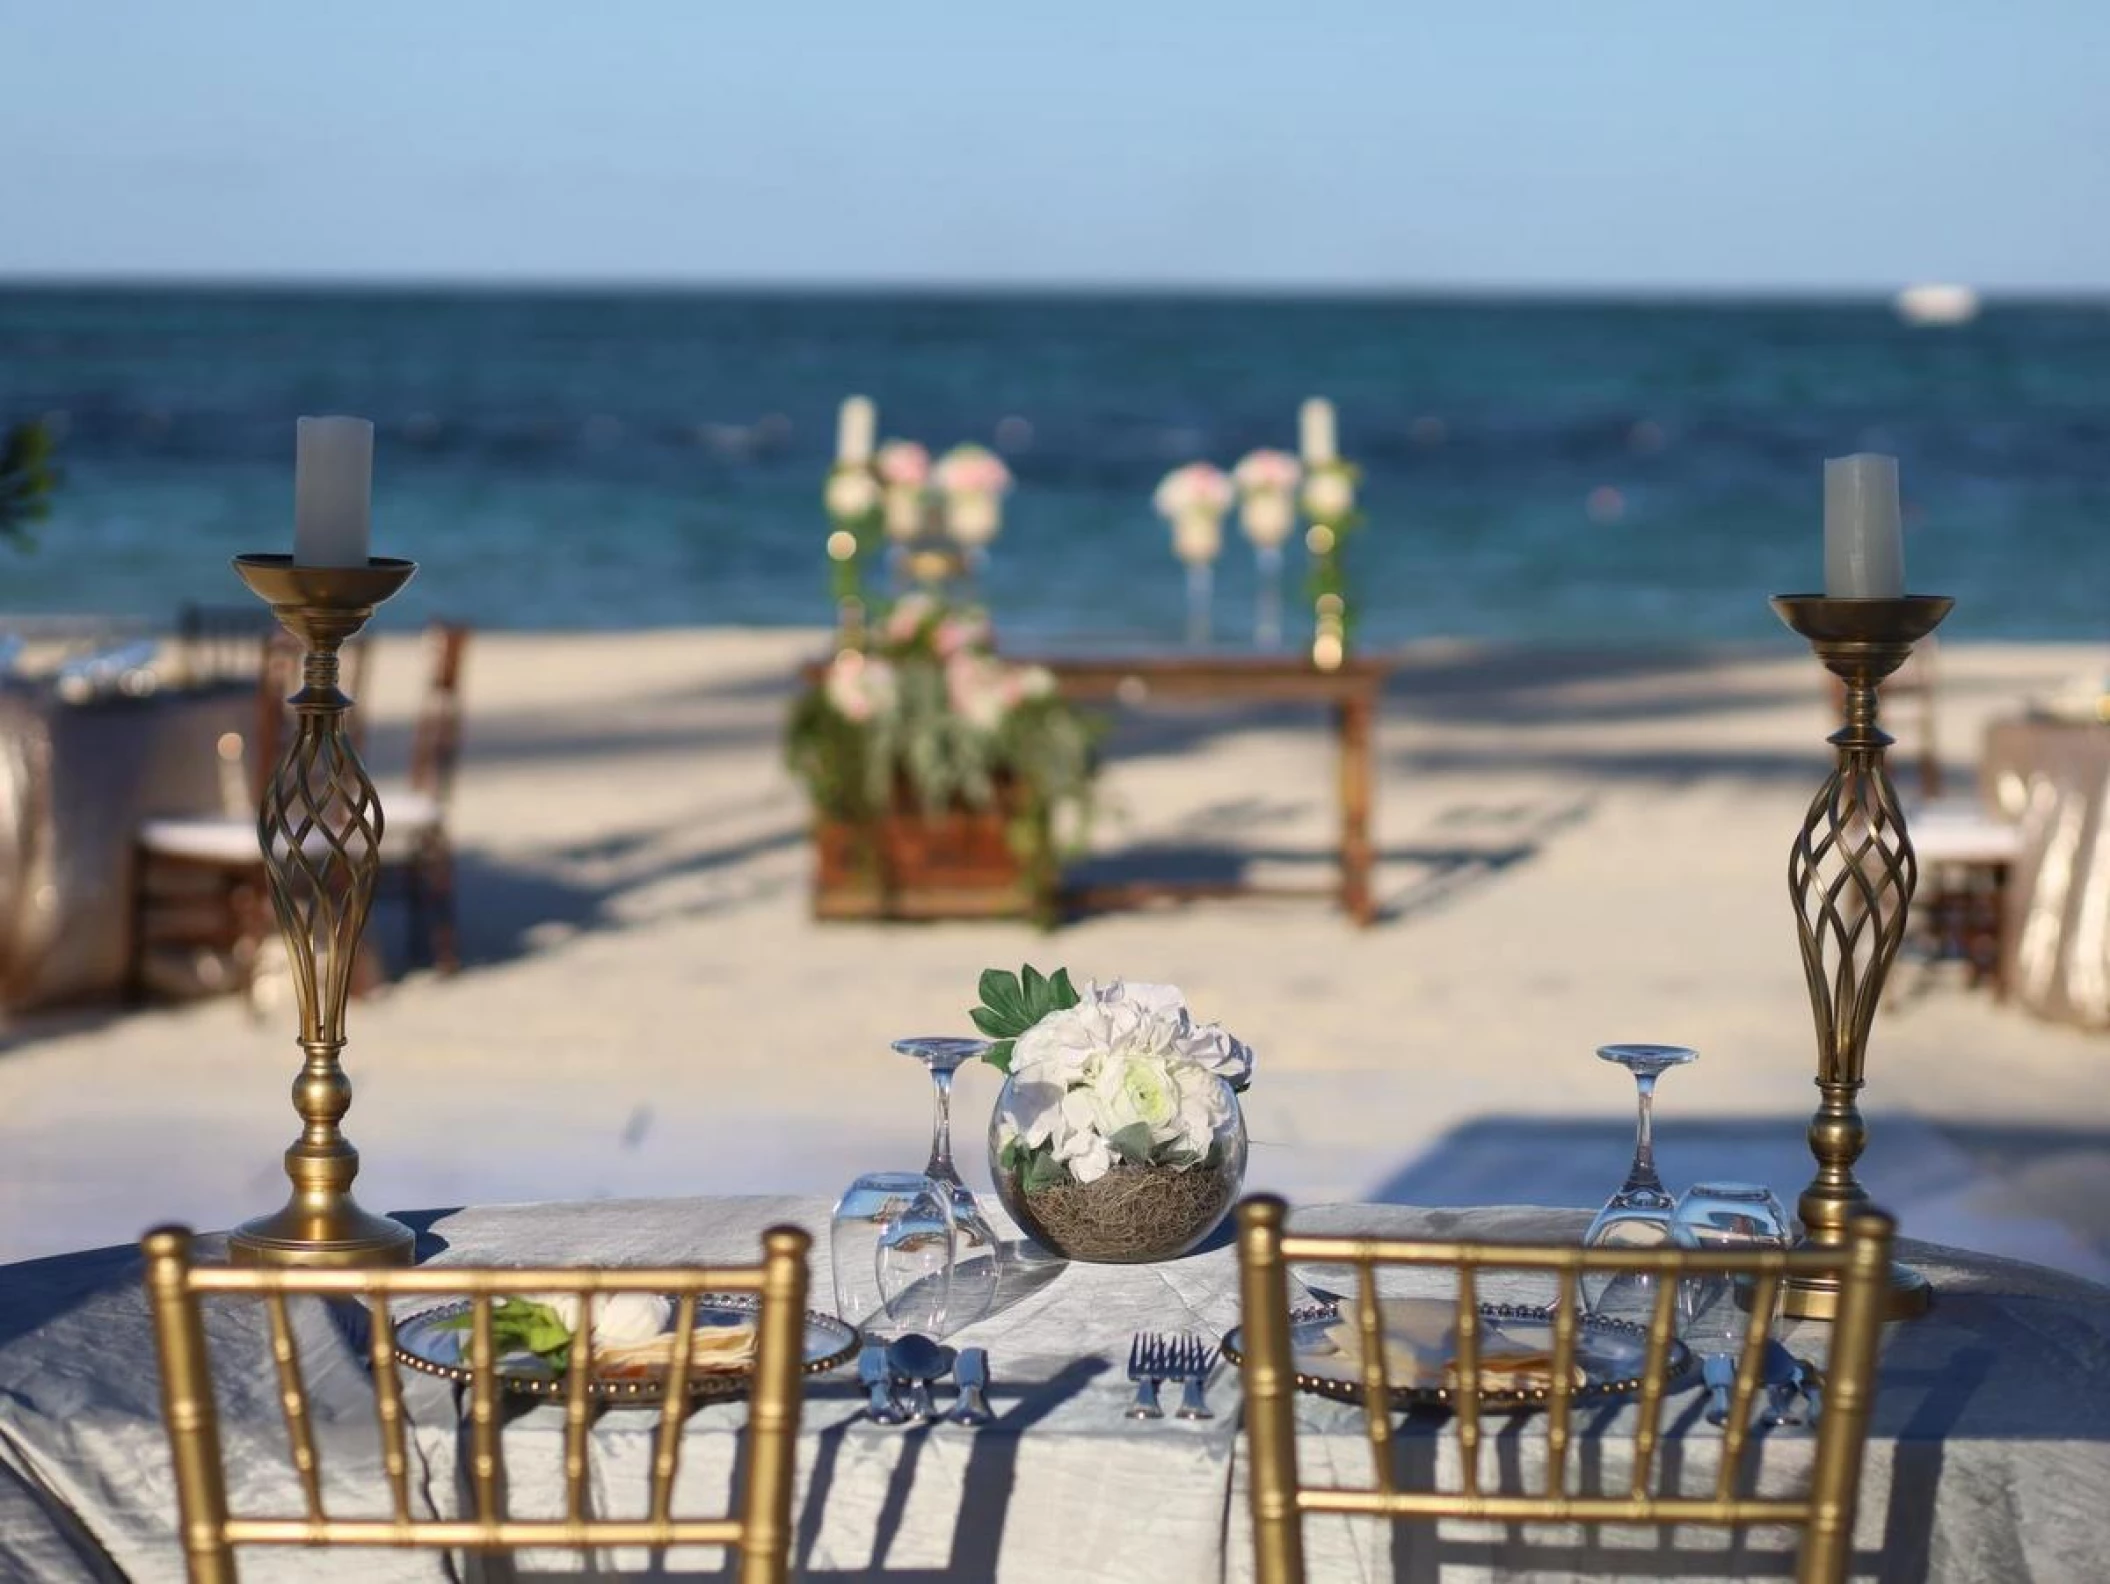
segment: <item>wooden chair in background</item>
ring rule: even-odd
[[[155,1229],[143,1239],[146,1289],[155,1327],[165,1420],[176,1476],[177,1524],[191,1584],[235,1584],[237,1546],[379,1547],[486,1553],[546,1548],[721,1546],[738,1551],[741,1584],[783,1584],[789,1574],[795,1451],[802,1392],[809,1236],[784,1225],[764,1232],[760,1264],[730,1267],[505,1269],[454,1267],[352,1270],[242,1267],[194,1262],[191,1234],[180,1226]],[[662,1293],[677,1300],[674,1353],[668,1372],[645,1517],[598,1517],[589,1512],[592,1347],[585,1332],[570,1350],[563,1444],[564,1516],[517,1518],[508,1511],[492,1313],[497,1296],[572,1293],[586,1315],[597,1294]],[[744,1474],[733,1513],[719,1517],[674,1516],[673,1499],[688,1411],[695,1300],[706,1292],[753,1293],[759,1300]],[[463,1473],[472,1511],[456,1518],[413,1515],[416,1460],[408,1439],[390,1301],[465,1296],[471,1303],[468,1455]],[[290,1467],[303,1495],[299,1512],[234,1512],[201,1297],[256,1298],[264,1308]],[[314,1415],[287,1303],[298,1296],[363,1303],[375,1414],[372,1429]],[[322,1455],[333,1437],[351,1432],[365,1451],[378,1435],[386,1481],[386,1515],[349,1516],[325,1510]],[[264,1368],[261,1358],[222,1365],[249,1370]],[[238,1485],[255,1489],[258,1473],[248,1470]],[[458,1486],[435,1470],[438,1488]]]
[[[276,628],[258,641],[253,663],[257,690],[256,726],[250,738],[222,737],[223,805],[220,813],[145,819],[134,832],[127,984],[134,1001],[145,997],[153,955],[175,947],[232,964],[231,983],[254,1001],[259,988],[258,963],[275,933],[267,875],[258,841],[257,813],[290,731],[287,700],[299,684],[301,651],[293,639]],[[430,962],[444,974],[459,970],[453,855],[447,822],[462,740],[460,681],[468,629],[436,622],[428,631],[432,665],[412,740],[409,779],[377,787],[385,817],[378,892],[400,894],[406,903],[409,963]],[[347,684],[355,698],[363,691],[370,648],[348,645]],[[355,985],[368,989],[383,977],[372,949],[363,954]]]
[[[1850,1223],[1848,1244],[1836,1251],[1585,1248],[1289,1234],[1283,1200],[1259,1195],[1241,1204],[1238,1217],[1245,1422],[1256,1573],[1259,1584],[1304,1584],[1303,1514],[1314,1512],[1437,1521],[1445,1518],[1507,1524],[1790,1526],[1803,1531],[1798,1577],[1805,1584],[1842,1584],[1850,1572],[1854,1511],[1871,1407],[1893,1228],[1888,1217],[1872,1211]],[[1463,1482],[1459,1489],[1402,1490],[1394,1467],[1389,1380],[1376,1300],[1377,1269],[1385,1265],[1452,1269],[1457,1275],[1455,1426]],[[1476,1279],[1484,1271],[1533,1271],[1559,1278],[1546,1417],[1547,1489],[1537,1494],[1491,1491],[1483,1485]],[[1297,1455],[1288,1265],[1297,1260],[1353,1265],[1360,1292],[1341,1304],[1343,1318],[1360,1322],[1365,1373],[1364,1409],[1375,1474],[1370,1487],[1318,1487],[1301,1483]],[[1842,1281],[1842,1305],[1832,1329],[1811,1491],[1803,1497],[1760,1497],[1737,1493],[1776,1287],[1787,1274],[1822,1271]],[[1678,1280],[1702,1274],[1751,1280],[1750,1314],[1711,1494],[1666,1493],[1652,1482],[1661,1406],[1671,1357]],[[1582,1272],[1653,1273],[1659,1277],[1642,1370],[1633,1469],[1623,1493],[1577,1493],[1569,1478]]]

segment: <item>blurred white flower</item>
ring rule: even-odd
[[[830,473],[824,492],[824,504],[829,517],[839,521],[862,519],[879,504],[880,487],[869,471],[860,466],[841,466]]]

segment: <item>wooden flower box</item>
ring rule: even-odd
[[[932,814],[902,803],[868,828],[822,818],[814,826],[815,865],[813,908],[815,918],[917,920],[1042,917],[1047,904],[1009,844],[1006,827],[1009,814],[1003,802],[986,810],[958,808]]]

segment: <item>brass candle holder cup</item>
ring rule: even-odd
[[[1848,1218],[1869,1200],[1852,1169],[1866,1146],[1867,1130],[1856,1101],[1864,1083],[1867,1044],[1884,981],[1901,945],[1917,880],[1917,862],[1884,755],[1893,740],[1877,726],[1878,686],[1947,615],[1954,601],[1946,597],[1848,598],[1792,594],[1771,599],[1773,609],[1845,686],[1844,724],[1827,739],[1837,748],[1837,765],[1811,804],[1790,856],[1789,880],[1817,1036],[1820,1103],[1807,1134],[1819,1171],[1797,1201],[1806,1246],[1843,1247]],[[1787,1283],[1785,1310],[1791,1316],[1828,1319],[1837,1313],[1841,1291],[1837,1278],[1794,1276]],[[1923,1313],[1933,1296],[1924,1276],[1893,1264],[1885,1318],[1902,1318]]]
[[[230,1259],[242,1264],[347,1267],[411,1263],[414,1238],[408,1226],[360,1208],[350,1193],[359,1158],[338,1127],[351,1102],[351,1085],[340,1064],[347,996],[377,877],[384,820],[375,789],[351,743],[344,721],[353,701],[338,688],[339,647],[416,573],[414,562],[377,558],[353,567],[303,567],[282,554],[237,556],[234,569],[305,648],[303,684],[290,701],[298,724],[272,777],[259,810],[259,836],[275,909],[291,961],[305,1061],[291,1093],[303,1130],[284,1156],[292,1194],[280,1210],[244,1223],[230,1238]]]

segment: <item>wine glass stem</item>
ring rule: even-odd
[[[1640,1189],[1662,1190],[1653,1155],[1652,1128],[1653,1095],[1657,1076],[1652,1073],[1637,1073],[1638,1113],[1635,1155],[1624,1191],[1631,1192]]]
[[[934,1089],[934,1114],[932,1148],[925,1175],[951,1184],[959,1181],[951,1156],[950,1141],[950,1093],[954,1074],[951,1070],[934,1067],[930,1069]]]

